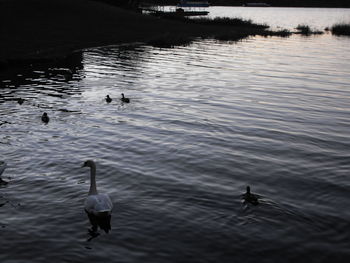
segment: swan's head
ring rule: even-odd
[[[121,93],[122,98],[124,98],[124,93]]]
[[[83,167],[91,167],[89,168],[95,167],[95,165],[94,161],[90,160],[87,160],[87,162],[86,160],[82,166]]]
[[[45,117],[47,117],[48,116],[46,112],[44,112],[42,116]]]
[[[109,94],[108,96],[107,94],[106,98],[110,98]]]

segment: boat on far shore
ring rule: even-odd
[[[254,2],[252,3],[244,3],[243,6],[248,7],[269,7],[272,5],[266,4],[268,3],[258,2]]]
[[[175,6],[180,7],[201,7],[206,8],[204,7],[209,7],[209,2],[204,0],[196,0],[198,1],[194,0],[190,1],[186,0],[180,0],[178,4]]]
[[[164,6],[156,6],[152,4],[148,4],[144,3],[140,4],[139,8],[143,11],[142,12],[161,17],[172,18],[184,17],[193,16],[204,16],[209,14],[209,11],[205,8],[209,7],[208,1],[204,0],[179,0],[178,4],[168,10],[165,10]]]

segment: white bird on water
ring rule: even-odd
[[[84,205],[86,211],[89,217],[91,223],[93,227],[93,231],[97,231],[97,225],[107,233],[111,228],[110,223],[111,215],[113,207],[113,204],[110,198],[107,194],[98,193],[96,185],[96,166],[93,160],[88,160],[84,162],[83,167],[90,167],[90,189]]]

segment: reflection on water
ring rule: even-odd
[[[97,233],[98,227],[104,231],[106,233],[108,233],[111,229],[111,215],[104,216],[100,217],[94,215],[90,213],[87,213],[88,218],[92,227],[91,230],[89,230],[91,237],[95,237]]]
[[[57,63],[54,62],[45,64],[35,64],[23,65],[22,67],[12,68],[6,71],[2,71],[0,75],[1,79],[0,88],[2,91],[0,95],[0,103],[7,101],[16,101],[18,104],[29,103],[35,99],[38,92],[42,93],[48,96],[61,98],[67,96],[80,92],[78,87],[69,81],[80,81],[84,76],[80,74],[83,67],[82,60],[82,52],[76,52],[64,60]],[[52,85],[47,86],[48,82]],[[20,87],[25,87],[24,89]]]
[[[9,184],[0,188],[0,202],[1,262],[44,262],[53,257],[61,262],[111,261],[134,262],[192,262],[273,261],[300,262],[333,260],[338,263],[349,257],[349,236],[345,229],[349,229],[349,179],[349,141],[350,62],[344,54],[349,54],[349,38],[324,37],[254,38],[232,44],[210,40],[195,41],[190,46],[164,49],[141,45],[98,48],[84,51],[75,66],[54,66],[72,70],[72,79],[50,74],[50,69],[33,69],[31,73],[15,73],[17,81],[9,77],[2,80],[0,103],[0,159],[9,163],[5,175],[10,177]],[[111,196],[115,207],[110,222],[112,229],[108,234],[92,230],[83,208],[90,178],[80,169],[81,161],[89,158],[97,160],[99,167],[99,188]],[[258,197],[259,205],[245,205],[241,200],[248,184]],[[41,122],[41,114],[46,111],[51,121],[46,125]],[[121,92],[130,98],[130,104],[119,100]],[[107,93],[114,99],[110,104],[105,101]],[[15,99],[20,97],[26,100],[21,106]]]

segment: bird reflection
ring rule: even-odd
[[[101,216],[103,215],[97,216],[91,213],[89,213],[85,210],[89,219],[91,225],[91,229],[89,229],[89,231],[90,235],[94,235],[97,234],[98,227],[103,230],[107,233],[111,230],[111,215],[107,215]]]

